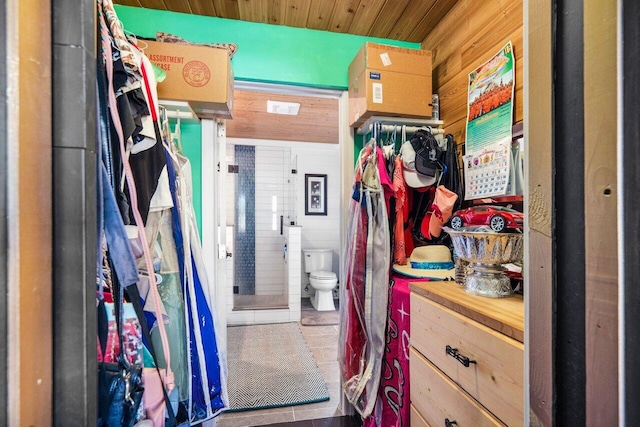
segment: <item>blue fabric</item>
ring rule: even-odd
[[[213,317],[208,305],[200,280],[196,266],[192,259],[192,264],[194,279],[194,285],[200,332],[206,365],[207,365],[207,376],[209,387],[209,393],[212,409],[219,409],[224,407],[221,395],[222,390],[220,374],[220,362],[214,327]]]
[[[174,205],[172,209],[173,236],[176,246],[181,281],[188,321],[189,341],[189,354],[191,370],[191,422],[195,423],[210,418],[205,398],[205,393],[209,393],[212,411],[224,407],[221,395],[221,388],[220,367],[217,344],[214,330],[213,317],[207,303],[193,259],[185,261],[184,246],[184,239],[189,237],[182,234],[180,213],[177,208],[178,204],[176,186],[176,173],[173,161],[165,150],[167,158],[167,169],[170,188]],[[185,262],[191,262],[195,284],[190,284],[186,282],[184,271]],[[206,365],[205,369],[210,390],[205,390],[201,372],[200,357],[201,353],[204,357]],[[195,331],[196,326],[200,329],[200,346]],[[191,302],[192,291],[195,295],[196,305],[194,308]],[[194,311],[199,321],[199,325],[194,325]]]
[[[100,178],[102,185],[102,199],[104,220],[104,228],[106,237],[107,245],[112,263],[119,282],[122,286],[126,287],[137,283],[138,279],[138,271],[134,256],[129,242],[120,212],[110,185],[109,180],[104,164],[101,161],[100,168]]]
[[[454,268],[454,264],[452,261],[446,262],[417,262],[411,261],[411,268],[417,269],[434,270],[449,270]]]

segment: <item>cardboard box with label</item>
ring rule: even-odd
[[[432,64],[431,51],[402,48],[393,46],[366,42],[362,47],[348,68],[349,86],[349,121],[352,126],[359,126],[368,118],[375,115],[413,118],[430,118],[432,111],[431,105],[432,97]]]
[[[233,99],[234,77],[230,59],[227,50],[223,49],[185,44],[144,41],[149,45],[143,50],[152,63],[166,71],[166,79],[158,84],[158,95],[159,99],[186,101],[200,118],[220,118],[231,119],[233,111]]]

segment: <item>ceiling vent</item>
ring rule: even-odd
[[[298,115],[299,110],[300,106],[300,103],[286,102],[279,101],[275,101],[267,100],[267,112],[269,113],[287,115]]]

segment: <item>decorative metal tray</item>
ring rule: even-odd
[[[467,227],[460,230],[454,230],[448,227],[442,228],[451,236],[455,251],[457,256],[471,263],[496,264],[504,264],[522,261],[524,244],[523,235],[520,233],[499,233],[486,231],[482,231],[485,227],[480,228],[476,227]]]

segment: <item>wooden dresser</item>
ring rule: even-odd
[[[524,304],[521,296],[498,299],[487,298],[467,294],[462,287],[454,282],[424,282],[411,284],[410,369],[411,425],[415,427],[439,427],[522,426],[524,422],[523,408],[524,378]]]

